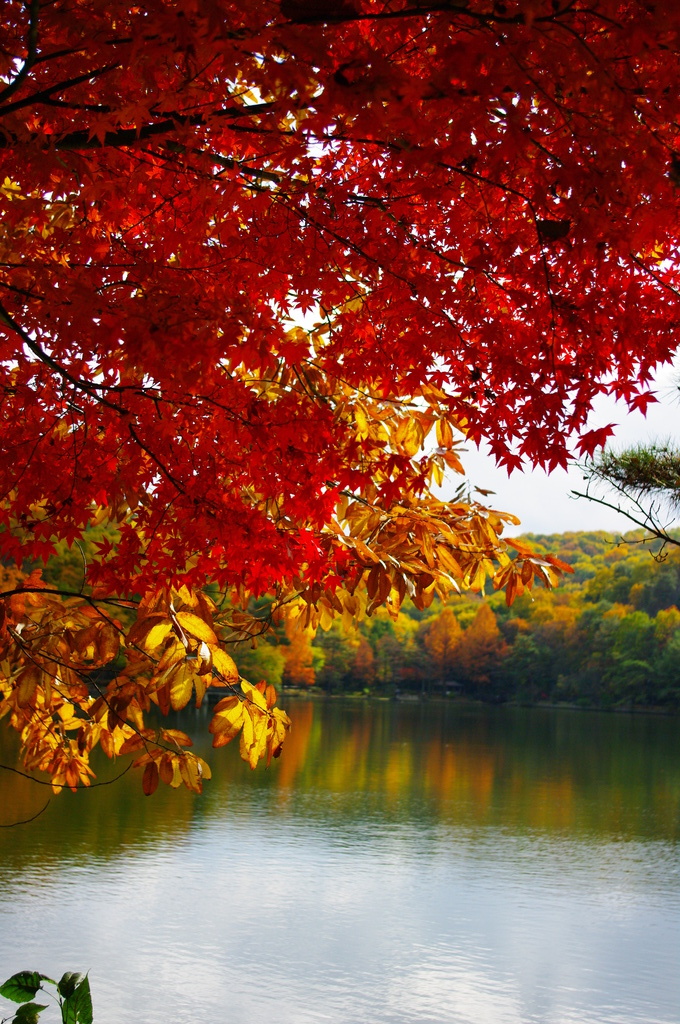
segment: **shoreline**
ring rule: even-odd
[[[379,694],[368,694],[360,692],[331,693],[312,687],[305,689],[301,687],[278,688],[279,699],[283,703],[290,699],[302,699],[318,701],[343,701],[407,704],[436,703],[465,707],[488,708],[510,708],[560,710],[576,712],[596,712],[606,714],[648,715],[668,717],[680,717],[680,709],[665,708],[657,705],[634,705],[603,707],[599,705],[570,702],[539,701],[533,702],[511,700],[495,702],[466,697],[453,696],[410,694],[393,695]]]

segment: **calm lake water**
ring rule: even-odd
[[[680,1017],[680,720],[541,710],[463,708],[448,704],[320,703],[289,702],[295,729],[280,761],[252,774],[231,749],[208,753],[215,775],[202,797],[162,789],[147,800],[137,774],[93,791],[57,796],[34,823],[0,831],[0,978],[29,967],[58,978],[64,970],[90,970],[96,1024],[412,1024],[678,1024]],[[32,815],[42,806],[50,790],[0,771],[0,824]],[[194,732],[208,716],[184,716],[180,726]],[[5,737],[1,761],[13,759]],[[0,1019],[11,1008],[0,1000]]]

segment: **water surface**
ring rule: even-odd
[[[235,1024],[360,1024],[678,1024],[680,1020],[680,748],[678,719],[516,709],[465,708],[449,704],[299,703],[290,706],[295,728],[281,760],[252,774],[231,748],[207,753],[215,773],[203,796],[165,790],[145,799],[139,776],[126,775],[112,786],[56,797],[35,822],[0,832],[0,974],[33,967],[54,976],[68,969],[90,970],[97,1024],[231,1022]],[[0,771],[0,824],[30,816],[42,806],[50,790]],[[194,731],[208,722],[200,713],[183,718],[181,727]]]

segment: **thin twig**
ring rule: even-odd
[[[88,790],[99,787],[110,785],[116,782],[126,774],[132,766],[132,762],[130,762],[123,771],[111,779],[98,782],[94,782],[89,785],[78,785],[74,787],[68,786],[71,790]],[[0,763],[0,769],[5,770],[18,775],[40,785],[53,786],[52,780],[45,780],[37,778],[33,775],[11,766]],[[65,784],[60,784],[63,789]]]
[[[51,797],[49,797],[41,809],[35,814],[28,818],[5,824],[0,824],[0,828],[11,828],[32,822],[42,815],[49,805],[51,801]],[[6,766],[0,765],[1,768]]]

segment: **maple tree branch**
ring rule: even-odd
[[[12,292],[13,294],[20,295],[24,298],[33,300],[37,302],[44,301],[45,296],[26,289],[19,288],[8,283],[9,282],[0,281],[0,287],[4,288],[8,291]],[[5,264],[0,264],[3,266],[8,266]]]
[[[418,289],[415,283],[397,272],[391,266],[386,266],[384,262],[366,252],[361,246],[340,234],[328,225],[324,224],[291,201],[289,196],[285,202],[282,196],[276,196],[284,207],[294,213],[300,220],[309,224],[315,228],[319,234],[327,234],[334,239],[377,267],[385,274],[389,275],[405,284],[413,296],[418,296]]]
[[[29,7],[29,23],[26,41],[27,55],[22,66],[14,79],[0,93],[0,103],[15,93],[26,78],[36,60],[37,53],[38,27],[40,0],[31,0]]]
[[[297,0],[282,0],[282,13],[290,19],[283,24],[306,25],[360,23],[370,21],[393,21],[403,19],[423,17],[432,14],[449,13],[469,18],[481,26],[510,26],[527,24],[527,15],[521,11],[514,15],[506,16],[502,13],[501,5],[495,5],[495,9],[484,13],[472,10],[467,6],[465,0],[442,0],[428,4],[420,3],[415,7],[406,7],[396,10],[360,13],[350,4],[346,4],[339,0],[318,0],[317,10],[309,13],[310,4]],[[576,7],[574,0],[570,0],[563,7],[555,9],[552,14],[532,17],[531,24],[551,24],[563,26],[564,16],[571,13]],[[586,12],[609,24],[618,24],[598,11],[587,7]]]
[[[80,46],[55,50],[48,53],[42,53],[36,57],[35,62],[36,65],[64,57],[72,56],[76,54],[87,53],[88,46]],[[103,45],[113,47],[123,45],[128,45],[134,41],[132,36],[109,39],[104,41]]]
[[[128,430],[133,439],[138,445],[152,460],[158,467],[171,484],[182,494],[186,493],[185,489],[174,477],[162,460],[147,446],[142,441],[136,431],[132,423],[128,423]]]
[[[118,128],[107,131],[100,137],[87,128],[74,130],[54,139],[53,146],[59,150],[75,151],[113,147],[128,147],[150,138],[172,134],[182,127],[209,128],[212,118],[248,118],[270,110],[274,105],[270,103],[238,105],[213,110],[208,117],[202,114],[187,114],[163,111],[160,115],[165,119],[130,128]],[[14,103],[0,108],[0,115],[34,103],[54,104],[51,98],[54,94],[120,68],[121,63],[114,63],[61,82]],[[232,125],[233,130],[250,131],[269,134],[269,129]],[[0,149],[9,148],[14,140],[12,135],[2,134],[0,138]],[[44,141],[45,148],[49,147],[51,141],[46,137]],[[95,109],[107,111],[106,106]],[[276,134],[293,134],[277,131]]]
[[[100,385],[74,377],[68,370],[50,356],[21,328],[0,303],[0,322],[4,322],[18,335],[33,354],[43,363],[56,372],[75,387],[92,398],[99,403],[125,416],[129,416],[129,411],[119,404],[110,401],[96,392],[103,390],[110,391],[119,391],[117,387],[110,385]],[[128,429],[132,437],[138,445],[152,460],[159,468],[163,474],[180,493],[185,493],[185,489],[174,477],[160,458],[142,442],[132,423],[128,423]]]
[[[310,25],[359,23],[369,21],[390,21],[415,17],[424,17],[430,14],[449,13],[467,16],[481,25],[492,23],[508,25],[525,24],[525,15],[521,13],[508,17],[493,13],[484,14],[470,10],[465,3],[458,0],[448,0],[393,10],[385,10],[378,12],[359,13],[354,7],[337,1],[319,0],[317,10],[307,14],[310,4],[302,3],[298,0],[283,0],[281,5],[282,13],[290,19],[285,24]],[[555,15],[534,20],[554,21]]]
[[[0,302],[0,322],[3,322],[18,335],[26,346],[39,360],[79,390],[88,395],[99,403],[123,415],[127,415],[128,411],[117,403],[113,403],[96,392],[103,390],[117,390],[107,385],[100,385],[74,377],[70,372],[40,347],[21,326],[17,323]]]
[[[9,113],[33,103],[50,102],[50,97],[56,92],[60,92],[64,90],[91,80],[118,68],[121,64],[112,64],[80,75],[71,79],[65,80],[48,88],[32,94],[19,101],[0,107],[0,115]]]
[[[114,386],[108,385],[100,385],[74,377],[60,364],[50,356],[17,324],[0,303],[0,321],[3,321],[16,332],[31,351],[37,356],[39,360],[61,375],[64,379],[99,403],[125,416],[129,415],[129,411],[117,403],[112,402],[96,393],[101,390],[120,390]],[[147,446],[141,440],[132,423],[128,423],[128,428],[131,435],[140,448],[149,456],[165,476],[180,493],[184,494],[185,490],[168,469],[162,460]]]
[[[212,151],[202,149],[198,147],[191,148],[170,139],[164,143],[166,149],[174,154],[183,155],[190,153],[197,156],[201,156],[226,170],[238,169],[242,174],[279,184],[284,174],[251,167],[231,157],[226,157]],[[152,150],[143,150],[157,159],[166,159],[163,154],[156,153]],[[193,173],[200,174],[197,170]]]
[[[668,291],[677,298],[680,298],[680,291],[666,282],[656,273],[652,269],[648,267],[636,256],[632,253],[629,253],[631,260],[645,273],[651,277],[663,288]]]

